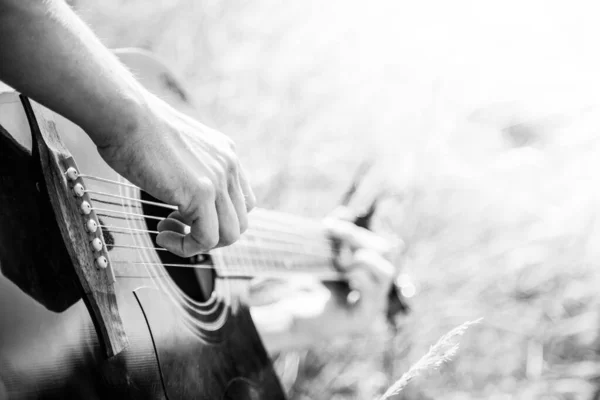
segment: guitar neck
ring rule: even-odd
[[[334,244],[319,222],[283,213],[259,209],[252,212],[249,217],[249,227],[245,234],[234,244],[225,248],[218,249],[211,252],[215,269],[219,276],[232,277],[275,277],[288,276],[296,274],[307,274],[323,281],[337,281],[342,280],[340,272],[336,270],[334,263]]]

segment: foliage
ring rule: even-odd
[[[205,122],[231,135],[237,141],[240,157],[251,173],[261,205],[319,218],[335,207],[353,172],[367,157],[378,161],[362,197],[384,188],[398,194],[401,201],[390,201],[381,209],[380,224],[404,238],[407,247],[400,262],[417,283],[418,293],[411,301],[412,314],[401,320],[398,333],[340,340],[313,351],[297,353],[299,378],[291,388],[292,399],[366,399],[378,397],[415,362],[440,335],[466,320],[485,317],[464,339],[454,359],[437,372],[409,384],[396,398],[411,399],[589,399],[600,376],[600,358],[598,354],[599,290],[597,204],[598,136],[600,122],[594,99],[589,96],[599,82],[588,72],[599,70],[586,53],[587,36],[577,33],[586,10],[575,19],[575,6],[567,10],[550,1],[537,8],[527,2],[408,2],[376,1],[368,5],[353,1],[156,0],[151,3],[140,0],[73,0],[78,11],[110,46],[136,46],[150,49],[168,62],[189,86]],[[561,30],[552,24],[561,17]]]

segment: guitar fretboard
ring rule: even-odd
[[[253,211],[249,217],[249,227],[245,234],[233,245],[211,251],[215,269],[218,275],[230,277],[234,276],[245,277],[267,276],[272,277],[295,274],[309,274],[321,280],[341,280],[339,273],[334,266],[334,249],[332,240],[319,222],[283,213],[258,209]]]

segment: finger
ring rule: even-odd
[[[365,293],[369,293],[373,292],[379,288],[373,277],[373,275],[364,269],[358,268],[347,273],[346,276],[349,288],[353,291],[356,291],[362,294]]]
[[[157,228],[159,232],[167,231],[171,231],[185,235],[190,232],[190,227],[182,222],[176,219],[170,218],[168,217],[158,223]]]
[[[185,234],[170,230],[166,230],[159,233],[156,240],[158,245],[181,257],[189,257],[209,250],[215,247],[219,241],[219,223],[214,201],[201,201],[197,206],[196,211],[192,213],[189,233]],[[183,223],[187,223],[183,213],[172,213],[170,217],[174,220],[181,219]]]
[[[183,223],[185,223],[185,219],[182,215],[178,210],[174,210],[176,211],[172,211],[167,217],[168,218],[177,220]]]
[[[369,318],[378,318],[381,314],[382,309],[385,307],[389,286],[382,286],[373,280],[373,275],[364,269],[358,268],[348,273],[348,284],[351,290],[346,297],[346,301],[351,305],[360,305],[361,314]]]
[[[156,240],[157,245],[166,249],[177,256],[185,258],[190,257],[196,254],[196,252],[188,254],[185,250],[183,242],[185,238],[185,234],[184,234],[170,230],[166,230],[161,232],[157,235]]]
[[[334,209],[334,210],[330,212],[326,218],[329,218],[351,222],[355,220],[357,216],[355,212],[354,212],[349,208],[345,206],[339,206]]]
[[[246,209],[249,212],[255,207],[256,203],[256,198],[248,180],[244,167],[240,164],[238,169],[239,177],[239,182],[244,198]]]
[[[218,222],[219,240],[216,247],[221,247],[229,245],[237,241],[240,235],[240,230],[238,218],[236,211],[230,198],[229,197],[227,192],[222,192],[217,196],[216,203],[216,209],[218,216]]]
[[[342,241],[348,244],[352,249],[367,248],[382,254],[389,252],[391,247],[387,240],[366,229],[359,227],[348,221],[337,220],[332,218],[326,218],[323,222],[327,233],[334,238]]]
[[[344,243],[341,243],[336,250],[335,259],[334,259],[336,267],[342,270],[347,270],[352,267],[354,260],[354,250],[349,246]]]
[[[367,272],[378,285],[382,286],[391,284],[395,271],[394,266],[379,254],[376,252],[365,249],[359,249],[354,253],[354,257],[350,266],[348,269],[349,273],[359,270]]]
[[[248,226],[247,206],[244,198],[240,183],[240,179],[238,174],[236,173],[234,177],[229,181],[229,185],[228,190],[230,198],[236,213],[237,214],[239,230],[240,234],[244,233]]]

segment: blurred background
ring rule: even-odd
[[[361,193],[365,199],[384,189],[400,195],[379,213],[380,226],[402,237],[407,247],[399,261],[415,282],[416,294],[409,300],[413,312],[403,319],[398,333],[342,341],[326,348],[290,354],[280,362],[289,376],[291,399],[370,399],[382,393],[443,334],[464,321],[485,318],[463,336],[458,354],[446,365],[410,383],[397,399],[592,399],[600,381],[600,231],[597,223],[600,155],[600,56],[600,27],[594,2],[528,1],[480,1],[308,0],[289,2],[270,0],[71,0],[71,4],[110,47],[145,47],[167,62],[193,95],[205,123],[233,136],[262,206],[320,219],[337,205],[354,172],[366,160],[377,160]]]

